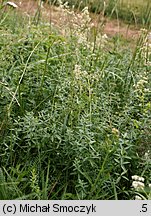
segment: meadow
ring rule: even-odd
[[[113,18],[121,19],[125,22],[130,24],[131,23],[135,23],[135,25],[147,26],[149,27],[150,26],[151,14],[151,4],[150,0],[104,0],[106,1],[100,0],[82,0],[84,1],[78,0],[71,0],[65,1],[67,0],[62,0],[63,3],[68,2],[68,4],[72,7],[74,6],[75,8],[82,9],[87,6],[88,6],[90,12],[98,13],[102,13],[106,15],[105,16]],[[44,1],[49,2],[52,4],[58,4],[59,1],[55,0],[46,0]]]
[[[82,9],[81,13],[76,13],[65,5],[60,5],[60,11],[69,21],[61,29],[57,29],[53,24],[45,21],[36,14],[32,16],[21,13],[15,9],[0,5],[0,199],[52,199],[56,200],[75,199],[125,200],[142,199],[151,199],[151,34],[149,29],[141,29],[139,36],[132,46],[121,37],[108,37],[101,31],[102,27],[98,25],[92,25],[91,18],[87,7]]]

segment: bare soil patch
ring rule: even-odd
[[[119,35],[125,38],[126,39],[137,39],[139,35],[139,29],[135,28],[135,26],[126,24],[121,21],[117,20],[111,20],[107,18],[102,17],[103,21],[103,26],[102,31],[109,36],[115,36]],[[66,20],[62,17],[63,15],[57,7],[48,5],[49,4],[43,4],[41,11],[41,14],[44,19],[52,23],[60,28],[64,23],[62,22],[67,22],[67,20]],[[12,2],[15,2],[18,6],[18,10],[25,13],[29,15],[33,15],[37,12],[38,8],[38,2],[33,0],[15,0]],[[92,15],[92,23],[96,24],[97,20],[99,20],[97,16]]]

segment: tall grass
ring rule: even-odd
[[[138,0],[133,1],[121,0],[109,0],[105,1],[101,0],[82,0],[84,1],[78,0],[70,0],[66,1],[62,0],[63,3],[68,2],[69,6],[74,6],[74,7],[82,10],[84,7],[88,6],[90,11],[94,13],[103,13],[105,16],[118,19],[121,19],[130,24],[133,23],[136,25],[140,25],[140,24],[146,27],[150,28],[151,24],[151,5],[150,0],[144,0],[146,1]],[[51,0],[49,1],[45,1],[52,4],[59,5],[58,2],[60,2],[55,0]]]
[[[0,154],[1,158],[0,167],[0,199],[130,199],[134,199],[136,194],[148,199],[150,191],[148,186],[151,181],[151,156],[150,152],[151,116],[151,109],[150,98],[151,94],[150,83],[150,48],[147,39],[147,31],[142,33],[134,51],[129,50],[113,44],[111,39],[107,38],[101,32],[94,36],[94,27],[92,27],[88,11],[84,9],[77,25],[71,26],[71,23],[66,23],[64,35],[56,33],[56,29],[50,30],[49,24],[38,19],[37,23],[33,17],[23,16],[16,12],[10,10],[2,14],[0,41],[0,90],[1,94],[0,107]],[[133,189],[131,176],[136,174],[144,177],[146,186],[143,191]],[[76,15],[65,7],[62,12],[66,15],[76,20]]]

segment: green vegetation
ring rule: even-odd
[[[113,1],[111,0],[108,7],[108,14],[109,14],[111,10],[111,15],[115,15],[114,16],[123,20],[126,22],[130,23],[132,22],[136,24],[137,25],[139,24],[150,27],[151,23],[151,4],[150,0],[143,1],[141,0],[117,0]],[[115,2],[114,4],[112,3],[112,5],[111,2]],[[110,7],[110,3],[111,5]]]
[[[67,0],[62,0],[63,3],[68,2],[70,6],[74,6],[73,5],[77,8],[82,9],[86,6],[88,6],[91,12],[100,13],[100,12],[109,17],[113,17],[119,19],[119,18],[123,20],[127,23],[135,23],[136,25],[140,24],[145,26],[150,27],[151,21],[151,4],[150,0],[105,0],[107,1],[101,0],[82,0],[84,1],[78,0],[71,0],[65,1]],[[60,1],[54,0],[50,0],[51,4],[56,4]]]
[[[120,38],[108,38],[99,32],[98,27],[91,26],[88,11],[85,9],[80,16],[80,22],[74,24],[78,15],[64,8],[63,14],[69,17],[70,22],[64,26],[64,34],[59,34],[53,26],[34,17],[20,15],[17,11],[9,9],[3,11],[2,7],[0,17],[0,128],[0,199],[125,199],[134,199],[136,195],[145,199],[151,199],[151,190],[149,186],[151,182],[151,88],[151,62],[149,38],[147,30],[143,30],[134,50],[122,47]],[[142,176],[145,180],[145,187],[132,188],[132,175]]]

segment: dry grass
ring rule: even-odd
[[[100,18],[99,16],[101,15],[91,14],[92,22],[95,25],[97,25],[97,21],[102,22],[102,31],[109,36],[121,36],[125,38],[126,39],[137,39],[139,35],[139,29],[137,29],[134,25],[130,25],[126,24],[121,21],[115,19],[111,19],[105,18],[103,16]],[[64,23],[65,25],[68,20],[65,17],[65,16],[60,10],[58,7],[47,5],[49,4],[44,4],[42,8],[41,9],[41,14],[45,20],[51,23],[57,27],[61,30],[61,26],[63,29]],[[30,15],[34,15],[36,12],[38,8],[38,4],[36,1],[32,0],[18,0],[14,1],[19,5],[19,10],[22,12],[24,12]]]

